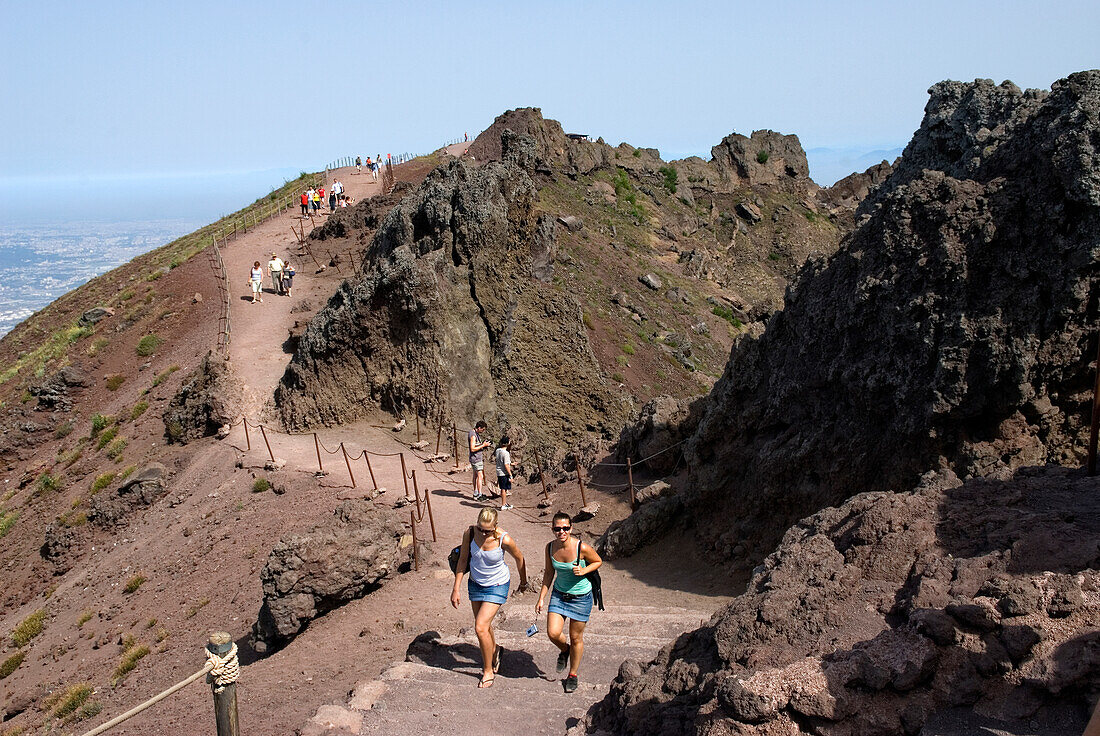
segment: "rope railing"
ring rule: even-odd
[[[227,632],[214,632],[204,650],[206,662],[200,670],[118,716],[83,734],[83,736],[98,736],[139,714],[207,674],[211,686],[215,707],[215,719],[218,736],[239,736],[236,690],[240,669],[236,646]]]

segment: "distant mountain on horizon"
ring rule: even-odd
[[[853,173],[860,173],[884,160],[891,163],[901,155],[904,147],[882,148],[871,150],[855,146],[835,148],[823,147],[808,149],[806,153],[810,169],[810,175],[814,182],[824,187],[831,186],[839,180]]]

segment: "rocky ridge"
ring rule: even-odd
[[[963,484],[952,472],[929,473],[911,494],[865,493],[799,521],[753,575],[746,592],[699,629],[678,638],[648,664],[629,660],[622,665],[608,696],[590,712],[589,732],[624,734],[959,734],[976,732],[979,724],[1007,733],[1079,733],[1096,696],[1100,662],[1095,633],[1100,622],[1100,556],[1100,506],[1095,501],[1100,482],[1057,467],[1022,472],[1007,480],[975,479]]]
[[[907,151],[973,151],[990,127],[1006,132],[1004,141],[986,147],[979,162],[968,159],[967,180],[930,167],[931,158],[912,165],[903,160],[876,192],[867,217],[831,258],[808,261],[763,336],[738,343],[687,451],[700,511],[712,519],[715,506],[729,509],[736,523],[710,528],[723,551],[744,539],[753,540],[757,561],[789,524],[819,508],[840,502],[854,491],[909,488],[924,470],[943,465],[963,476],[999,477],[1019,467],[1046,463],[1075,464],[1082,458],[1092,384],[1100,222],[1100,153],[1092,142],[1100,130],[1100,72],[1086,72],[1056,83],[1049,95],[1022,95],[1031,105],[994,107],[1023,115],[994,125],[983,102],[992,85],[947,83],[933,87],[926,118]],[[954,120],[958,140],[948,139],[941,120]],[[942,167],[959,174],[954,158]]]

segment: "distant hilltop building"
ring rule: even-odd
[[[592,142],[591,137],[586,134],[576,133],[566,133],[566,136],[570,139],[577,142],[581,141]]]

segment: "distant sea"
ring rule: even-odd
[[[0,226],[0,306],[0,336],[6,334],[20,322],[55,299],[95,277],[196,229],[205,223],[199,221],[177,219],[171,220],[100,222],[72,222],[42,225]]]
[[[63,294],[120,265],[234,211],[297,176],[299,169],[285,169],[197,174],[11,177],[0,175],[0,336],[9,332],[15,325]]]

